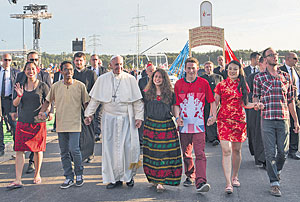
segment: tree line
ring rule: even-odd
[[[60,54],[51,54],[44,52],[41,55],[41,62],[43,67],[46,68],[51,64],[55,65],[56,64],[60,65],[59,64],[63,61],[67,60],[68,61],[72,61],[73,59],[73,53],[66,53],[64,52]],[[217,51],[213,51],[202,53],[192,52],[193,57],[197,58],[201,65],[202,64],[209,60],[213,62],[216,66],[217,64],[217,57],[223,54],[222,50],[215,50]],[[236,56],[238,59],[242,59],[244,61],[249,61],[250,59],[250,54],[254,51],[250,49],[248,50],[237,50],[233,51]],[[133,68],[132,61],[132,55],[123,55],[124,57],[124,67],[127,69],[131,69]],[[175,60],[179,53],[165,53],[167,57],[169,65],[171,65],[174,61]],[[276,50],[279,54],[280,59],[284,58],[284,57],[287,53],[291,51],[296,53],[299,57],[299,50]],[[102,61],[104,66],[107,67],[112,56],[113,55],[99,55]],[[21,70],[23,67],[23,59],[19,57],[12,57],[15,62],[16,66],[18,66]],[[141,64],[147,64],[147,59],[145,56],[141,56],[140,59],[142,61]],[[86,53],[87,59],[88,64],[90,59],[91,55],[92,54]]]

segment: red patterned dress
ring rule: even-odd
[[[234,81],[228,78],[218,84],[214,90],[214,92],[220,96],[221,106],[218,115],[217,120],[218,134],[219,140],[224,140],[232,142],[243,142],[247,139],[246,126],[246,116],[242,106],[242,94],[238,91],[237,87],[239,83],[239,79]]]

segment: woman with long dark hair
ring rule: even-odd
[[[247,108],[248,109],[253,108],[256,104],[248,102],[248,97],[249,89],[246,83],[243,69],[240,63],[233,60],[228,65],[228,78],[224,80],[217,85],[215,89],[215,101],[217,106],[221,100],[221,106],[218,115],[217,119],[218,135],[221,145],[222,151],[222,164],[225,177],[226,181],[226,185],[225,192],[229,194],[233,193],[233,187],[239,187],[240,183],[238,178],[238,174],[241,162],[241,153],[242,143],[246,140],[247,136],[246,131],[246,117],[243,108]]]
[[[177,130],[172,117],[173,105],[176,103],[174,91],[173,93],[170,80],[166,71],[160,68],[158,68],[153,74],[146,87],[143,93],[143,99],[145,103],[146,117],[144,125],[143,140],[143,165],[144,171],[149,182],[154,184],[156,186],[157,192],[161,192],[165,190],[164,185],[178,186],[180,183],[182,171],[182,165],[180,145]]]
[[[33,183],[38,184],[42,183],[40,172],[43,157],[43,153],[46,148],[46,136],[47,132],[46,125],[46,120],[42,120],[38,119],[38,114],[45,99],[49,91],[49,87],[44,83],[37,79],[37,65],[33,62],[27,62],[23,70],[26,76],[25,84],[16,83],[14,96],[13,105],[19,109],[18,116],[18,120],[15,135],[15,145],[16,157],[15,161],[16,177],[15,181],[8,185],[7,188],[11,189],[20,188],[23,186],[21,180],[22,172],[24,164],[24,151],[30,151],[34,152],[35,173]]]

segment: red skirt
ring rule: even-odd
[[[14,146],[15,151],[29,151],[36,152],[45,151],[46,147],[46,139],[47,133],[46,122],[36,123],[29,123],[17,122],[16,130],[15,135],[15,142]]]

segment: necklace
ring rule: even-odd
[[[117,82],[117,86],[115,90],[114,83],[114,77],[112,77],[113,92],[112,96],[114,103],[117,96],[116,95],[118,90],[120,86],[121,80],[121,79],[120,77],[118,84]]]

